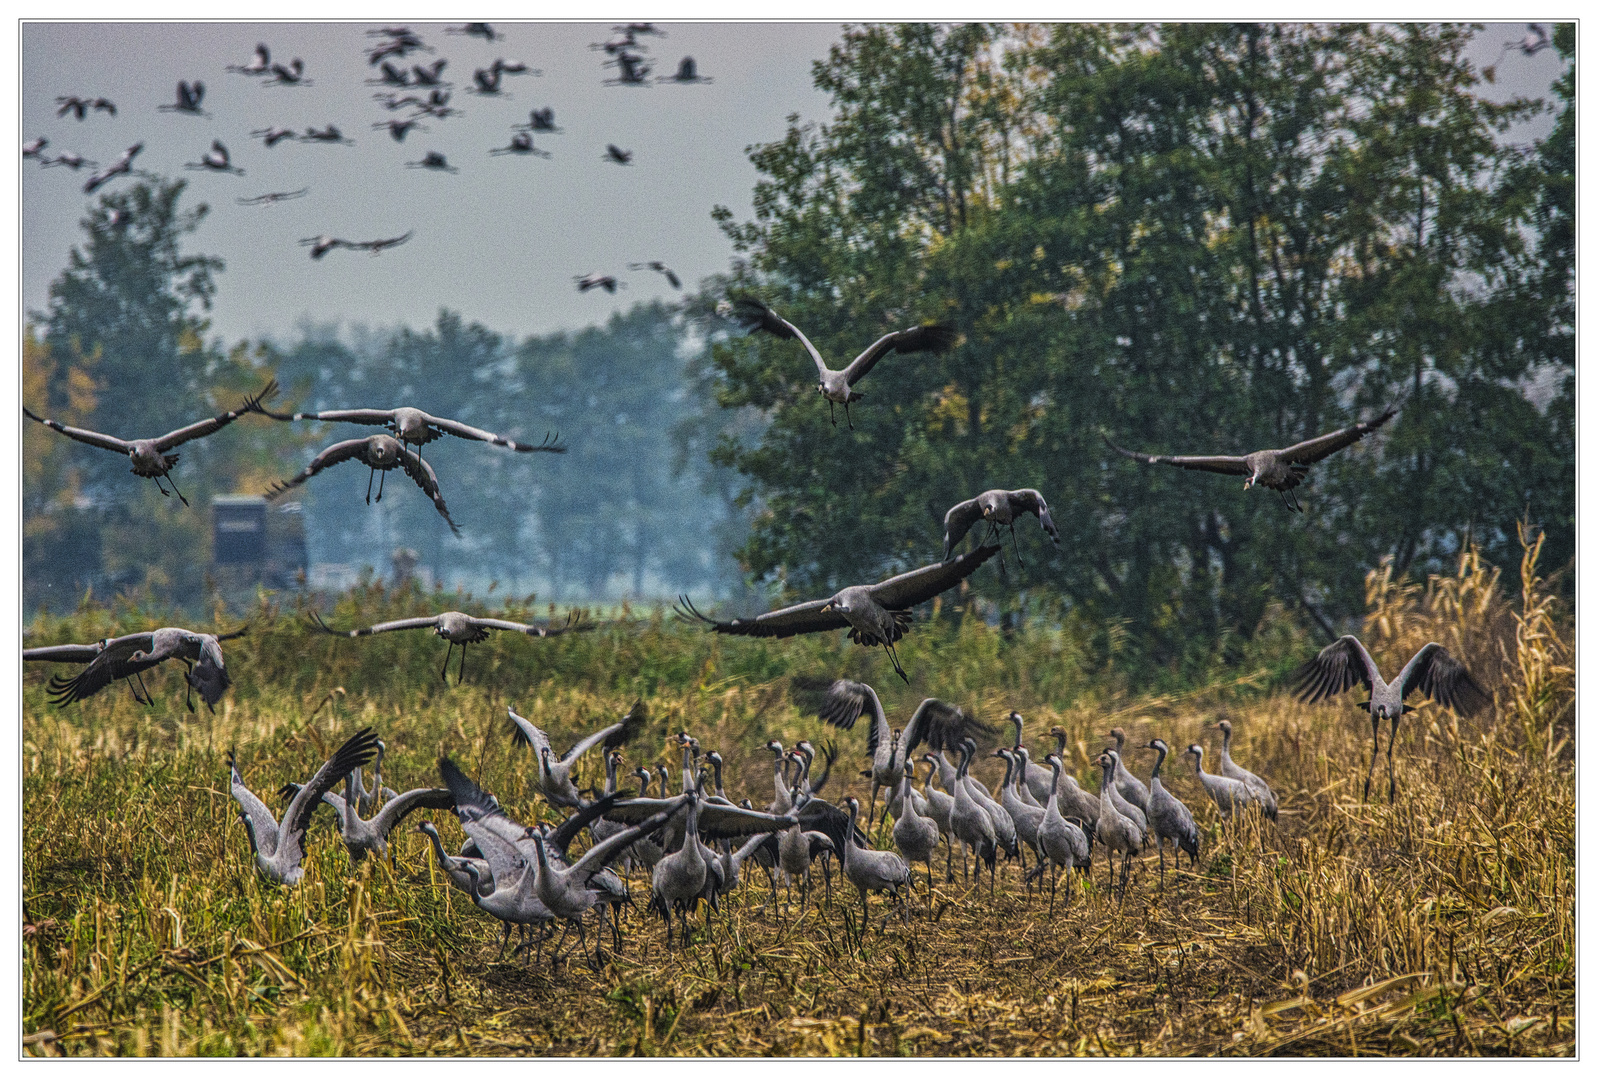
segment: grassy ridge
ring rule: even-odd
[[[1138,695],[1060,630],[1000,634],[976,619],[938,619],[909,635],[901,654],[917,685],[901,687],[877,656],[829,634],[786,642],[726,641],[652,616],[643,623],[538,642],[505,634],[469,650],[465,686],[439,681],[445,643],[418,631],[349,642],[314,633],[297,614],[263,608],[226,654],[237,684],[215,714],[184,712],[178,673],[148,679],[159,707],[140,708],[121,686],[65,710],[45,704],[45,670],[28,670],[24,686],[24,1030],[34,1053],[1206,1053],[1574,1053],[1574,796],[1569,628],[1538,585],[1529,549],[1524,596],[1508,597],[1495,571],[1467,558],[1456,575],[1418,587],[1373,573],[1366,639],[1385,671],[1430,637],[1463,655],[1497,697],[1497,708],[1469,723],[1429,706],[1410,716],[1400,738],[1398,805],[1360,803],[1370,730],[1346,699],[1310,709],[1270,690],[1280,667],[1264,661],[1185,694]],[[1158,734],[1174,747],[1217,741],[1205,727],[1224,712],[1235,724],[1234,755],[1277,787],[1281,824],[1219,823],[1187,769],[1172,761],[1170,786],[1199,817],[1205,854],[1197,870],[1170,874],[1162,895],[1153,856],[1141,860],[1124,907],[1106,899],[1103,867],[1053,916],[1010,865],[994,898],[938,879],[931,904],[918,889],[913,920],[878,929],[885,907],[875,899],[863,941],[853,894],[790,913],[780,889],[774,912],[759,870],[687,950],[666,954],[659,925],[628,914],[626,951],[597,973],[577,961],[554,970],[494,959],[498,927],[442,882],[419,835],[397,835],[393,868],[370,861],[352,871],[326,811],[313,826],[305,885],[282,891],[257,877],[225,783],[224,751],[236,745],[245,778],[269,801],[281,781],[302,778],[354,727],[374,724],[390,745],[384,778],[397,789],[436,783],[436,756],[448,752],[526,822],[550,812],[525,792],[526,750],[509,742],[506,703],[564,740],[646,698],[652,722],[627,749],[628,764],[672,762],[666,739],[685,727],[726,757],[728,793],[770,799],[769,739],[838,737],[840,774],[861,797],[862,734],[826,731],[792,705],[790,676],[845,673],[870,679],[897,718],[930,692],[995,719],[1017,707],[1036,749],[1053,723],[1067,727],[1069,767],[1096,791],[1090,759],[1118,723],[1137,745]],[[29,643],[87,639],[160,621],[147,612],[89,609],[36,623]],[[331,620],[344,627],[434,608],[430,598],[368,590],[346,597]],[[435,815],[447,845],[460,842],[458,826]],[[991,784],[999,763],[985,758],[976,770]],[[1151,753],[1127,753],[1145,775]]]

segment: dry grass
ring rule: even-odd
[[[304,635],[300,620],[264,618],[228,657],[240,683],[214,716],[182,712],[175,675],[159,681],[160,709],[137,708],[122,689],[60,711],[43,704],[42,671],[27,674],[24,737],[24,1050],[39,1054],[1497,1054],[1574,1054],[1574,777],[1570,751],[1574,685],[1568,622],[1538,584],[1531,540],[1520,598],[1505,597],[1495,572],[1467,557],[1457,574],[1417,589],[1373,573],[1369,644],[1385,669],[1430,637],[1465,655],[1497,693],[1497,709],[1471,723],[1427,706],[1401,729],[1398,805],[1359,803],[1369,729],[1345,699],[1317,707],[1218,687],[1177,699],[1129,699],[1063,687],[1070,660],[1046,634],[1002,638],[975,621],[922,635],[904,660],[932,681],[909,690],[875,679],[892,715],[906,714],[925,690],[976,706],[989,718],[1021,708],[1034,746],[1053,722],[1068,727],[1078,779],[1093,784],[1087,760],[1117,723],[1136,741],[1216,742],[1205,727],[1224,711],[1235,722],[1237,758],[1275,783],[1282,821],[1219,824],[1187,770],[1170,784],[1202,821],[1204,853],[1198,870],[1169,874],[1162,895],[1152,856],[1142,860],[1123,906],[1102,891],[1104,868],[1055,917],[1009,866],[995,898],[938,881],[930,920],[922,891],[906,926],[876,900],[863,938],[852,894],[798,915],[765,912],[762,874],[683,950],[666,953],[658,924],[629,913],[625,953],[595,973],[578,960],[554,970],[495,960],[496,926],[441,881],[419,835],[401,837],[393,868],[370,862],[353,873],[326,816],[314,827],[305,885],[284,891],[258,878],[224,783],[223,750],[236,744],[245,776],[263,793],[301,777],[354,726],[375,724],[391,746],[385,771],[396,788],[436,782],[435,756],[450,752],[526,821],[542,811],[523,790],[526,756],[505,733],[506,690],[519,684],[518,711],[565,735],[648,696],[652,728],[628,748],[629,762],[667,760],[666,735],[686,726],[729,760],[728,790],[770,799],[768,737],[817,739],[818,725],[790,705],[782,648],[717,641],[655,622],[638,633],[598,633],[546,643],[530,690],[524,641],[474,647],[464,688],[438,686],[442,644],[417,634],[353,643]],[[863,650],[823,641],[789,644],[792,671],[862,670]],[[842,774],[858,768],[864,739],[840,733]],[[46,637],[110,615],[88,612],[40,626]],[[437,817],[447,843],[460,839],[453,820]]]

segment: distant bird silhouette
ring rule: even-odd
[[[1544,49],[1551,48],[1553,44],[1546,28],[1536,23],[1527,23],[1527,33],[1518,41],[1506,42],[1505,49],[1516,48],[1525,56],[1533,56]]]
[[[184,505],[188,505],[186,498],[177,490],[168,473],[179,459],[179,455],[167,452],[187,442],[213,434],[248,412],[259,411],[262,403],[278,390],[276,380],[271,380],[259,393],[246,399],[240,407],[154,438],[126,440],[88,430],[65,425],[53,420],[40,417],[24,407],[25,416],[71,439],[128,456],[133,474],[141,477],[152,478],[163,495],[177,494]],[[169,493],[161,481],[164,476],[173,487]]]
[[[489,153],[493,156],[508,154],[527,155],[534,155],[549,159],[552,155],[549,152],[535,148],[533,144],[532,134],[528,131],[518,131],[513,135],[509,144],[504,147],[491,149]]]
[[[295,191],[285,192],[272,192],[249,198],[240,197],[235,201],[241,205],[272,205],[278,202],[285,201],[301,197],[308,193],[309,188],[303,188]]]
[[[663,38],[667,36],[666,32],[659,29],[651,22],[633,22],[620,26],[613,26],[612,30],[624,33],[629,37],[634,39],[638,36],[657,36]]]
[[[556,126],[554,119],[554,112],[552,107],[531,110],[529,122],[524,125],[514,125],[514,129],[528,130],[534,132],[557,133],[563,130]]]
[[[71,112],[78,121],[83,121],[89,111],[103,111],[114,117],[117,111],[115,104],[104,97],[88,98],[73,96],[62,96],[55,99],[59,107],[56,115],[61,118]]]
[[[603,288],[607,293],[614,294],[618,288],[625,288],[625,283],[618,282],[614,276],[596,273],[592,273],[585,276],[580,276],[573,278],[578,284],[579,291],[584,293],[594,288]]]
[[[36,137],[22,145],[22,157],[26,159],[32,157],[42,160],[42,152],[49,144],[49,139],[45,137]]]
[[[629,264],[629,270],[641,270],[646,269],[655,271],[664,275],[671,286],[675,289],[681,289],[682,285],[680,279],[674,271],[667,267],[659,260]]]
[[[1379,745],[1379,727],[1383,718],[1390,720],[1391,730],[1388,752],[1389,800],[1397,793],[1393,767],[1393,748],[1400,716],[1414,709],[1403,700],[1415,691],[1468,718],[1492,703],[1491,695],[1481,688],[1464,666],[1435,641],[1424,645],[1406,664],[1392,683],[1384,682],[1372,657],[1356,637],[1345,634],[1300,667],[1294,674],[1296,696],[1305,703],[1314,703],[1362,683],[1371,697],[1356,707],[1370,712],[1373,735],[1373,750],[1363,795],[1367,800]]]
[[[433,51],[432,47],[428,46],[408,27],[391,27],[368,32],[368,36],[382,36],[390,39],[371,49],[367,54],[369,64],[375,66],[389,56],[402,58],[412,51]]]
[[[426,131],[426,127],[420,127],[418,121],[412,117],[405,119],[391,119],[387,121],[374,122],[371,126],[374,130],[387,130],[393,140],[397,142],[403,142],[407,134],[414,129]]]
[[[1383,425],[1396,414],[1396,407],[1390,407],[1373,420],[1362,422],[1276,450],[1262,450],[1240,456],[1175,456],[1153,455],[1125,450],[1103,436],[1106,445],[1121,455],[1145,464],[1165,464],[1187,469],[1248,477],[1243,485],[1245,490],[1257,484],[1278,492],[1289,511],[1303,512],[1292,490],[1302,483],[1311,465],[1352,444]]]
[[[497,57],[492,66],[494,70],[503,74],[512,75],[528,74],[537,76],[542,74],[541,69],[531,68],[523,61],[512,61]]]
[[[222,172],[243,175],[243,170],[231,164],[227,148],[218,140],[213,140],[211,147],[201,158],[199,162],[185,163],[184,167],[188,169]]]
[[[829,413],[835,426],[834,404],[845,404],[846,419],[852,429],[848,405],[864,396],[852,387],[867,375],[880,360],[891,353],[944,352],[953,346],[958,334],[952,327],[940,324],[927,324],[885,334],[841,370],[830,369],[819,352],[796,326],[779,316],[761,300],[745,296],[734,300],[735,318],[751,332],[762,331],[783,339],[798,340],[810,355],[819,375],[818,392],[829,401]]]
[[[447,679],[447,667],[455,646],[460,645],[462,654],[457,681],[464,679],[464,661],[466,646],[488,640],[491,630],[503,630],[542,638],[558,636],[573,630],[582,631],[593,629],[593,624],[580,624],[581,614],[573,610],[564,625],[540,626],[500,619],[476,617],[457,611],[446,611],[436,615],[394,620],[350,631],[337,630],[329,626],[314,611],[310,618],[320,630],[330,635],[353,638],[406,629],[430,629],[449,643],[440,679]]]
[[[85,184],[83,193],[90,194],[117,176],[132,173],[132,160],[143,150],[143,143],[139,142],[127,148],[117,160],[99,172],[93,174]]]
[[[440,58],[429,66],[415,65],[412,70],[412,85],[419,87],[439,87],[445,85],[442,79],[442,71],[447,65],[447,59]]]
[[[310,256],[316,260],[322,259],[328,252],[337,248],[353,248],[355,245],[348,241],[328,236],[324,234],[299,240],[299,245],[311,247]]]
[[[396,237],[366,241],[354,242],[348,245],[355,249],[366,251],[371,254],[376,255],[389,248],[405,244],[412,236],[414,231],[408,231],[404,234]]]
[[[607,144],[606,151],[604,159],[622,165],[630,165],[634,154],[631,150],[624,150],[613,144]]]
[[[703,76],[698,73],[696,62],[692,56],[683,56],[674,75],[657,79],[662,82],[671,82],[679,84],[707,84],[713,82],[713,78]]]
[[[382,85],[401,88],[409,88],[412,84],[410,74],[386,60],[379,65],[380,74],[378,78],[365,80],[367,85]]]
[[[503,39],[505,35],[494,30],[487,22],[469,22],[459,27],[446,27],[445,34],[480,37],[489,42]]]
[[[253,76],[267,75],[270,71],[271,65],[270,50],[266,44],[258,42],[251,61],[244,65],[228,65],[226,71]]]
[[[468,88],[469,92],[487,96],[497,96],[502,94],[501,84],[502,74],[500,69],[496,66],[489,68],[480,68],[473,71],[473,86]]]
[[[339,128],[330,123],[324,128],[307,127],[304,133],[300,137],[300,141],[318,143],[338,143],[353,145],[353,140],[344,136]]]
[[[127,678],[136,701],[149,706],[154,701],[142,681],[142,672],[173,658],[182,660],[186,668],[186,706],[192,713],[192,690],[198,690],[211,712],[230,684],[219,642],[244,636],[248,627],[218,635],[195,632],[179,627],[167,627],[156,630],[109,638],[90,646],[76,645],[50,646],[23,650],[23,660],[86,663],[85,669],[72,679],[53,677],[50,681],[51,703],[59,706],[83,700],[108,687],[118,678]]]
[[[296,57],[287,65],[276,62],[272,63],[270,69],[271,77],[268,81],[268,85],[301,86],[308,86],[313,85],[313,81],[304,77],[304,64],[302,58]]]
[[[75,153],[63,152],[52,158],[41,158],[42,167],[64,166],[70,168],[75,172],[85,166],[96,167],[98,162],[90,161]]]
[[[379,471],[385,474],[396,467],[402,468],[433,503],[438,513],[449,525],[455,535],[460,535],[460,528],[451,518],[433,469],[414,452],[406,449],[400,441],[387,434],[376,434],[363,439],[352,439],[333,444],[320,452],[304,470],[287,481],[275,482],[266,494],[269,499],[275,499],[329,467],[350,460],[358,460],[368,465],[374,478]],[[366,497],[368,505],[372,502],[370,477]],[[377,500],[381,501],[384,486],[379,485]]]
[[[799,634],[849,628],[851,640],[863,646],[883,645],[898,675],[908,684],[909,680],[899,662],[894,645],[904,634],[913,620],[909,609],[957,585],[1000,550],[996,545],[982,547],[951,562],[926,566],[872,585],[848,586],[829,597],[790,606],[749,619],[717,621],[700,614],[686,597],[680,597],[677,612],[681,619],[702,622],[718,633],[760,637],[787,637]]]
[[[267,128],[254,130],[250,132],[251,137],[261,138],[266,148],[272,148],[280,142],[287,140],[294,140],[298,137],[292,129],[279,126],[272,126]]]
[[[185,113],[193,115],[207,115],[201,107],[205,92],[204,84],[197,80],[191,84],[186,81],[179,81],[176,88],[177,99],[174,104],[158,106],[158,111],[169,111]]]
[[[406,163],[406,168],[417,168],[454,173],[459,172],[457,168],[449,165],[443,153],[436,151],[428,151],[420,161]]]
[[[618,70],[617,78],[605,80],[607,85],[630,85],[645,86],[649,84],[648,76],[653,67],[640,55],[623,51],[616,54],[615,59],[606,62],[607,66],[616,66]]]
[[[429,115],[439,119],[445,118],[451,115],[461,115],[461,111],[448,106],[451,96],[450,92],[442,89],[433,89],[425,100],[410,96],[400,99],[391,104],[384,102],[390,109],[410,105],[420,110],[418,115]]]
[[[947,562],[953,550],[977,521],[987,521],[989,537],[995,535],[1000,527],[1008,527],[1014,544],[1014,520],[1028,512],[1037,516],[1043,529],[1058,547],[1060,543],[1058,530],[1052,520],[1047,503],[1037,489],[1021,489],[1013,491],[995,489],[984,492],[972,499],[956,504],[947,511],[944,518],[945,533],[943,559]],[[1020,557],[1017,546],[1016,554],[1019,563]]]

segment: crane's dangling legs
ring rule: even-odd
[[[853,431],[852,418],[850,413],[848,400],[844,401],[845,407],[846,419],[849,429]]]
[[[454,642],[449,642],[444,663],[440,674],[441,680],[447,682],[447,668],[449,660],[451,657],[454,646]]]
[[[831,420],[832,426],[836,427],[835,410],[835,405],[829,397],[829,417]]]
[[[1371,715],[1373,738],[1372,755],[1367,775],[1362,801],[1369,801],[1370,786],[1379,749],[1379,732],[1380,716],[1372,710]]]
[[[1389,779],[1389,803],[1392,804],[1396,795],[1396,781],[1394,771],[1393,751],[1396,743],[1397,728],[1399,723],[1399,716],[1394,715],[1391,719],[1391,728],[1389,745],[1387,754]]]
[[[369,478],[368,489],[366,495],[366,502],[369,506],[372,501],[371,495],[373,482],[375,478],[376,470],[374,468],[369,471]]]
[[[139,694],[135,693],[135,699],[142,704],[153,707],[153,698],[149,693],[142,679],[142,671],[134,675],[138,680],[140,689],[143,693],[142,700]]]
[[[171,487],[173,494],[176,494],[182,504],[186,507],[190,505],[187,500],[177,488],[174,480],[169,472],[166,476],[166,481]]]
[[[885,640],[883,644],[885,650],[889,656],[895,671],[904,682],[909,686],[909,680],[900,663],[896,653],[896,649],[893,643]]]
[[[382,498],[386,480],[387,470],[385,469],[381,478],[379,478],[378,485],[378,493],[375,501],[380,502]]]
[[[457,685],[461,685],[464,681],[464,661],[466,649],[466,642],[460,645],[462,654],[458,669],[458,676]]]

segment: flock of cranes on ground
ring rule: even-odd
[[[373,122],[370,128],[388,133],[395,142],[403,142],[411,131],[428,131],[423,119],[440,121],[463,113],[451,105],[452,83],[443,76],[449,60],[440,57],[427,64],[404,61],[411,53],[435,51],[407,26],[389,26],[367,32],[377,42],[365,50],[367,63],[376,73],[365,82],[382,88],[373,95],[386,112],[405,114]],[[621,74],[605,84],[635,86],[708,84],[715,80],[700,74],[693,56],[683,57],[674,75],[651,77],[643,38],[666,36],[649,22],[614,26],[612,39],[592,45],[608,54],[605,66],[618,68]],[[22,144],[22,158],[38,160],[42,166],[94,170],[82,188],[91,195],[119,176],[148,175],[133,166],[145,143],[136,141],[106,168],[69,150],[48,156],[49,137],[37,136]],[[279,87],[311,87],[303,59],[274,60],[268,44],[259,43],[248,63],[226,65],[225,71]],[[513,124],[509,143],[486,151],[491,156],[551,158],[551,152],[534,145],[534,133],[559,134],[551,105],[532,109],[526,124]],[[486,98],[507,98],[506,76],[539,76],[543,72],[521,61],[498,57],[489,65],[475,69],[464,92]],[[350,146],[354,141],[332,122],[323,127],[309,126],[302,133],[278,124],[248,131],[267,150],[286,142]],[[374,256],[413,237],[414,229],[397,237],[354,241],[325,233],[299,240],[318,261],[337,250],[364,251]],[[179,80],[173,101],[156,106],[158,112],[209,119],[203,79]],[[117,104],[102,96],[64,95],[56,97],[56,117],[83,120],[101,113],[113,118],[119,116]],[[221,138],[214,138],[198,160],[182,163],[185,170],[245,176]],[[420,159],[404,162],[406,168],[451,173],[459,171],[440,150],[428,150]],[[506,36],[484,22],[445,27],[445,33],[496,42]],[[308,188],[238,197],[239,206],[268,206],[309,193]],[[661,273],[674,288],[681,290],[681,280],[659,260],[629,264],[629,270],[651,269]],[[609,143],[601,159],[617,165],[632,165],[633,152]],[[613,275],[593,274],[577,278],[609,278],[608,293],[616,292]],[[584,293],[593,285],[579,285]]]

